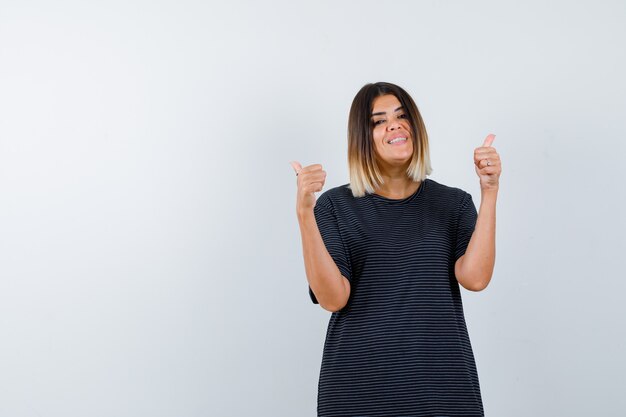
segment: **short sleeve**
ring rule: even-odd
[[[477,212],[473,202],[471,194],[467,193],[466,194],[461,204],[461,206],[458,217],[456,233],[455,254],[455,262],[462,256],[464,255],[474,230],[477,218]]]
[[[317,225],[326,248],[337,266],[341,274],[349,280],[351,280],[351,269],[347,251],[340,233],[337,219],[331,210],[323,205],[318,201],[314,208],[314,213]],[[312,303],[319,304],[314,293],[313,293],[309,285],[309,293]]]

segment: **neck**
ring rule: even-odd
[[[377,194],[387,198],[396,199],[402,199],[407,197],[416,192],[420,185],[420,181],[415,182],[406,175],[406,168],[401,168],[391,172],[387,171],[381,174],[385,182],[374,192]]]

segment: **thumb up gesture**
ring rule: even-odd
[[[297,176],[297,188],[298,186],[297,197],[296,210],[298,214],[313,210],[316,200],[314,193],[321,191],[324,185],[326,176],[326,172],[322,169],[322,165],[316,164],[302,167],[300,163],[296,161],[292,161],[291,164]]]
[[[495,139],[495,135],[489,134],[486,138],[482,146],[475,149],[474,152],[474,157],[475,169],[480,179],[481,191],[490,190],[497,190],[499,187],[499,177],[501,173],[501,165],[500,158],[494,147],[490,146]]]

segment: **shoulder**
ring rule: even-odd
[[[445,185],[430,179],[426,179],[428,201],[430,209],[443,214],[444,213],[452,217],[457,217],[459,212],[469,207],[470,203],[473,206],[472,195],[461,188]]]
[[[344,206],[352,203],[355,197],[353,197],[351,189],[349,188],[349,184],[345,184],[327,190],[321,194],[318,198],[316,203],[316,207],[319,206],[331,211],[334,213],[337,207]]]
[[[451,197],[459,197],[463,198],[467,195],[471,195],[468,192],[456,187],[452,187],[448,185],[442,184],[434,180],[427,178],[426,180],[428,187],[431,191],[440,195],[443,195]]]

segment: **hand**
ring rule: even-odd
[[[326,172],[322,170],[322,165],[318,164],[310,165],[303,168],[298,161],[292,161],[291,164],[297,176],[297,184],[298,188],[296,209],[297,213],[305,212],[314,208],[316,201],[315,192],[321,191],[324,185],[326,176]]]
[[[495,135],[489,134],[486,138],[482,146],[475,149],[474,154],[474,158],[475,168],[480,180],[481,191],[488,190],[497,190],[499,186],[499,177],[501,173],[501,163],[500,158],[494,147],[490,146],[495,139]]]

